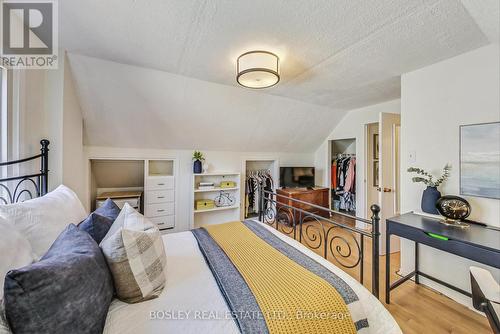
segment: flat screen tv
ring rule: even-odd
[[[280,167],[280,187],[285,188],[310,187],[315,187],[315,167]]]

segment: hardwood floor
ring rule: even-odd
[[[393,316],[405,334],[429,333],[436,334],[446,333],[461,334],[473,334],[492,333],[486,318],[449,298],[423,285],[417,285],[412,281],[407,281],[391,293],[391,304],[387,305],[384,301],[385,285],[385,256],[380,256],[380,300]],[[354,251],[348,259],[336,256],[346,264],[351,265],[355,264],[357,253],[356,243],[353,239],[353,234],[341,228],[334,228],[328,235],[328,242],[332,241],[333,236],[338,236],[344,239],[336,238],[332,243],[333,249],[347,254],[348,248],[343,240],[347,241]],[[318,222],[311,222],[308,234],[311,238],[304,237],[301,242],[322,256],[325,250],[322,246],[316,249],[320,241],[320,234],[316,234],[316,239],[314,235],[318,228],[329,227],[322,223],[323,226],[319,227]],[[370,238],[364,238],[364,252],[365,256],[364,267],[364,286],[371,290],[371,242]],[[391,258],[391,282],[399,278],[396,272],[400,265],[400,258],[399,253],[392,253]],[[359,281],[360,275],[359,266],[349,269],[339,266]],[[327,259],[337,265],[339,264],[329,249]],[[352,222],[339,215],[335,219],[352,225]],[[279,229],[284,233],[293,237],[293,232],[285,228]],[[302,235],[306,233],[305,228]],[[298,240],[298,230],[296,234]]]

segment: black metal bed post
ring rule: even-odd
[[[372,218],[371,216],[372,226],[372,293],[378,300],[379,296],[379,239],[380,235],[379,226],[380,219],[379,215],[380,211],[380,207],[374,203],[370,208],[372,212]],[[388,275],[388,273],[385,274]]]
[[[263,188],[264,186],[262,180],[259,184],[259,221],[264,222],[264,195]]]
[[[41,164],[40,171],[42,175],[40,177],[41,181],[40,188],[41,196],[47,194],[48,190],[48,155],[49,149],[48,147],[50,143],[48,139],[44,139],[40,141],[41,147]]]

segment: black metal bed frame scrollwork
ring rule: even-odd
[[[326,260],[330,254],[336,263],[345,268],[354,268],[359,266],[359,275],[361,284],[363,284],[364,276],[364,246],[365,238],[371,238],[372,242],[372,293],[375,297],[379,298],[379,235],[380,209],[378,205],[371,205],[372,219],[361,218],[348,215],[323,207],[275,193],[264,189],[264,184],[259,187],[260,194],[259,221],[271,226],[293,238],[313,250],[319,251]],[[346,217],[356,222],[355,227],[344,224],[310,211],[311,209],[330,217],[334,214]],[[339,235],[334,232],[339,229],[350,232],[344,235]],[[298,207],[299,205],[306,206],[309,210],[305,210]],[[358,223],[362,224],[365,228],[357,227]],[[280,203],[279,198],[286,199]],[[348,236],[353,240],[347,240]],[[292,202],[292,205],[286,204]]]
[[[0,162],[0,168],[5,167],[12,166],[35,160],[40,158],[40,173],[29,173],[24,175],[8,177],[0,179],[0,189],[5,192],[7,197],[3,197],[0,192],[0,204],[11,204],[16,203],[23,199],[23,194],[31,199],[35,197],[39,197],[45,195],[48,191],[48,164],[49,140],[44,139],[40,141],[41,147],[40,154],[30,157],[14,161]],[[29,187],[33,187],[35,189],[24,188],[25,182]]]

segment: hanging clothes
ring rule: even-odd
[[[270,170],[261,170],[257,171],[251,171],[247,172],[245,195],[245,217],[259,212],[261,201],[259,187],[261,183],[264,187],[264,190],[272,192],[274,189],[274,181],[272,176]]]
[[[355,188],[356,166],[356,158],[352,156],[337,155],[337,158],[332,161],[331,170],[331,174],[332,180],[331,184],[333,196],[333,199],[340,201],[340,210],[355,211]]]
[[[336,189],[337,185],[337,160],[333,160],[331,168],[331,189]]]
[[[344,191],[347,192],[355,193],[354,185],[355,181],[355,170],[356,158],[350,158],[349,161],[348,169],[346,175],[346,179],[344,187]]]

